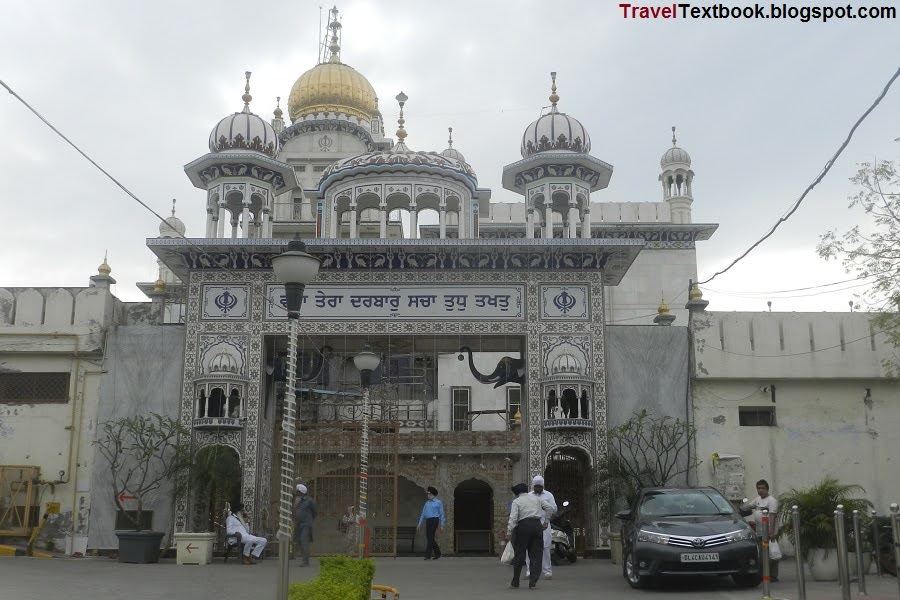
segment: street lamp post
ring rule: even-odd
[[[296,417],[296,390],[297,340],[299,332],[299,313],[302,308],[304,287],[316,277],[320,264],[318,259],[305,252],[305,244],[297,238],[289,242],[287,250],[271,260],[276,277],[284,283],[289,323],[288,366],[282,425],[281,456],[281,487],[278,536],[279,540],[279,552],[277,593],[276,600],[286,600],[288,596],[289,578],[289,564],[288,559],[292,520],[292,500],[293,496]]]
[[[369,446],[368,442],[369,424],[369,391],[372,373],[380,365],[380,357],[371,350],[370,346],[366,344],[361,352],[354,356],[354,364],[361,374],[361,384],[363,388],[363,407],[361,437],[359,498],[358,502],[360,525],[358,531],[361,539],[358,541],[360,558],[364,557],[366,549],[367,515],[367,492],[368,462]]]

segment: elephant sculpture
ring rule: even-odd
[[[472,352],[469,347],[464,346],[460,348],[460,353],[467,352],[470,371],[475,378],[482,383],[487,384],[493,383],[495,388],[511,383],[517,383],[524,386],[525,380],[525,373],[526,369],[524,360],[505,356],[501,358],[493,372],[488,375],[483,374],[475,367]],[[464,358],[460,355],[460,361]]]

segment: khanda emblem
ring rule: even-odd
[[[237,305],[239,299],[227,290],[215,297],[214,303],[225,315]]]
[[[280,296],[279,303],[286,311],[287,309],[287,301],[286,294],[285,296],[284,294]]]
[[[577,302],[576,298],[564,290],[554,298],[553,302],[556,307],[563,315],[567,315],[568,311],[574,308]]]

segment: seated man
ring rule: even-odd
[[[237,543],[243,547],[242,564],[255,564],[254,558],[260,558],[267,541],[265,538],[258,537],[250,534],[248,528],[249,517],[245,511],[243,503],[238,502],[232,506],[232,512],[226,520],[226,535],[229,537],[235,537]]]

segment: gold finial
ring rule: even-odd
[[[107,258],[108,254],[105,250],[103,263],[98,267],[98,273],[102,276],[109,276],[111,272],[111,268],[108,263]]]
[[[399,103],[400,111],[398,122],[399,128],[396,133],[396,134],[402,144],[408,135],[404,127],[405,122],[403,110],[405,104],[408,99],[407,95],[401,91],[396,97],[396,99]]]
[[[245,105],[243,111],[244,113],[250,113],[249,104],[252,99],[252,97],[250,94],[250,87],[249,82],[251,75],[250,70],[245,72],[246,81],[245,88],[245,92],[242,97]]]
[[[176,202],[177,200],[173,198],[172,200],[172,204],[171,215],[174,218],[176,209],[175,210]]]
[[[518,425],[521,425],[522,420],[522,416],[519,408],[517,406],[517,411],[515,415],[514,416],[514,423]]]
[[[552,102],[551,112],[557,112],[557,102],[559,101],[559,97],[557,93],[556,78],[556,72],[551,72],[552,85],[551,86],[551,94],[548,99]]]
[[[659,315],[669,314],[670,310],[669,306],[665,303],[664,297],[662,297],[660,306],[658,307],[657,311]]]
[[[283,111],[280,108],[280,96],[275,98],[277,103],[276,108],[273,113],[274,115],[277,119],[281,119],[283,115]]]
[[[676,127],[674,126],[673,125],[671,129],[672,131],[672,141],[673,147],[677,147],[676,144],[676,135],[675,137]]]
[[[698,300],[702,300],[703,295],[701,290],[699,289],[698,284],[694,283],[689,293],[689,300],[694,301]]]
[[[153,291],[159,293],[165,292],[166,286],[166,282],[159,277],[155,282],[153,287]]]
[[[340,45],[339,32],[342,26],[338,20],[338,16],[339,12],[336,6],[329,10],[330,16],[327,28],[331,30],[331,35],[328,48],[330,52],[329,62],[334,63],[340,63]]]
[[[453,144],[452,135],[452,127],[448,127],[449,136],[448,143],[448,147],[451,148],[452,148],[452,142]]]

